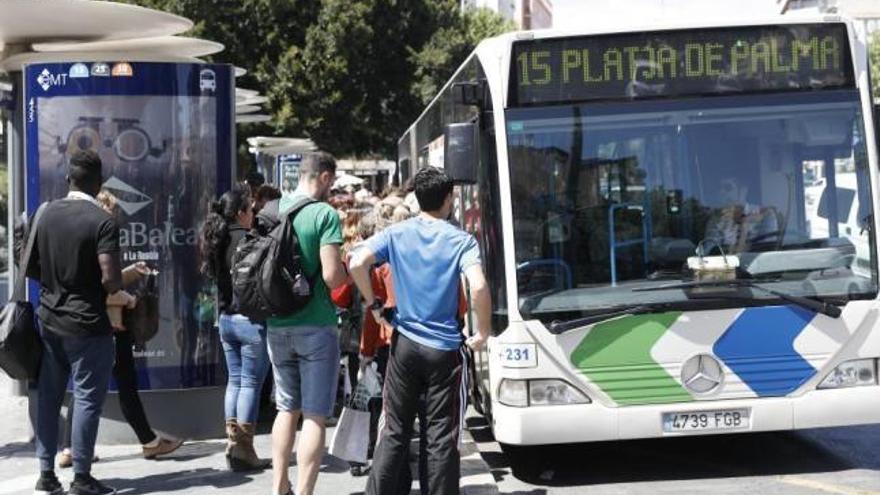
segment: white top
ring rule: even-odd
[[[102,209],[103,207],[94,197],[88,194],[84,193],[80,191],[69,191],[67,195],[66,199],[77,200],[82,200],[90,202],[95,205]]]

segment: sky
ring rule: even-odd
[[[656,15],[664,11],[666,15],[675,15],[676,12],[715,11],[734,9],[738,13],[746,12],[757,15],[764,14],[773,14],[778,12],[777,0],[552,0],[554,27],[564,29],[575,28],[583,24],[586,18],[596,21],[604,18],[611,19],[618,18],[622,15],[631,18],[635,16]]]

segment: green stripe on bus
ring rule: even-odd
[[[690,401],[693,397],[651,357],[651,349],[680,316],[679,312],[629,316],[596,325],[584,338],[571,355],[572,364],[620,405],[627,405]]]

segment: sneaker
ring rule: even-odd
[[[54,473],[43,473],[37,481],[34,491],[34,495],[63,495],[64,491],[60,482]]]
[[[154,447],[143,446],[143,455],[145,459],[154,459],[159,456],[165,455],[175,451],[184,443],[183,440],[172,440],[164,438],[159,438],[158,444]]]
[[[366,464],[351,462],[350,465],[350,474],[354,477],[363,477],[369,473],[369,469]]]
[[[70,487],[67,495],[115,495],[117,491],[113,488],[105,485],[91,476],[92,475],[86,475],[81,478],[75,478]]]

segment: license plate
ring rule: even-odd
[[[663,433],[679,433],[713,431],[740,430],[750,428],[750,413],[748,409],[730,409],[726,410],[663,413],[662,418]]]
[[[528,368],[537,366],[537,353],[535,344],[504,344],[500,346],[500,357],[503,367],[510,368]]]

